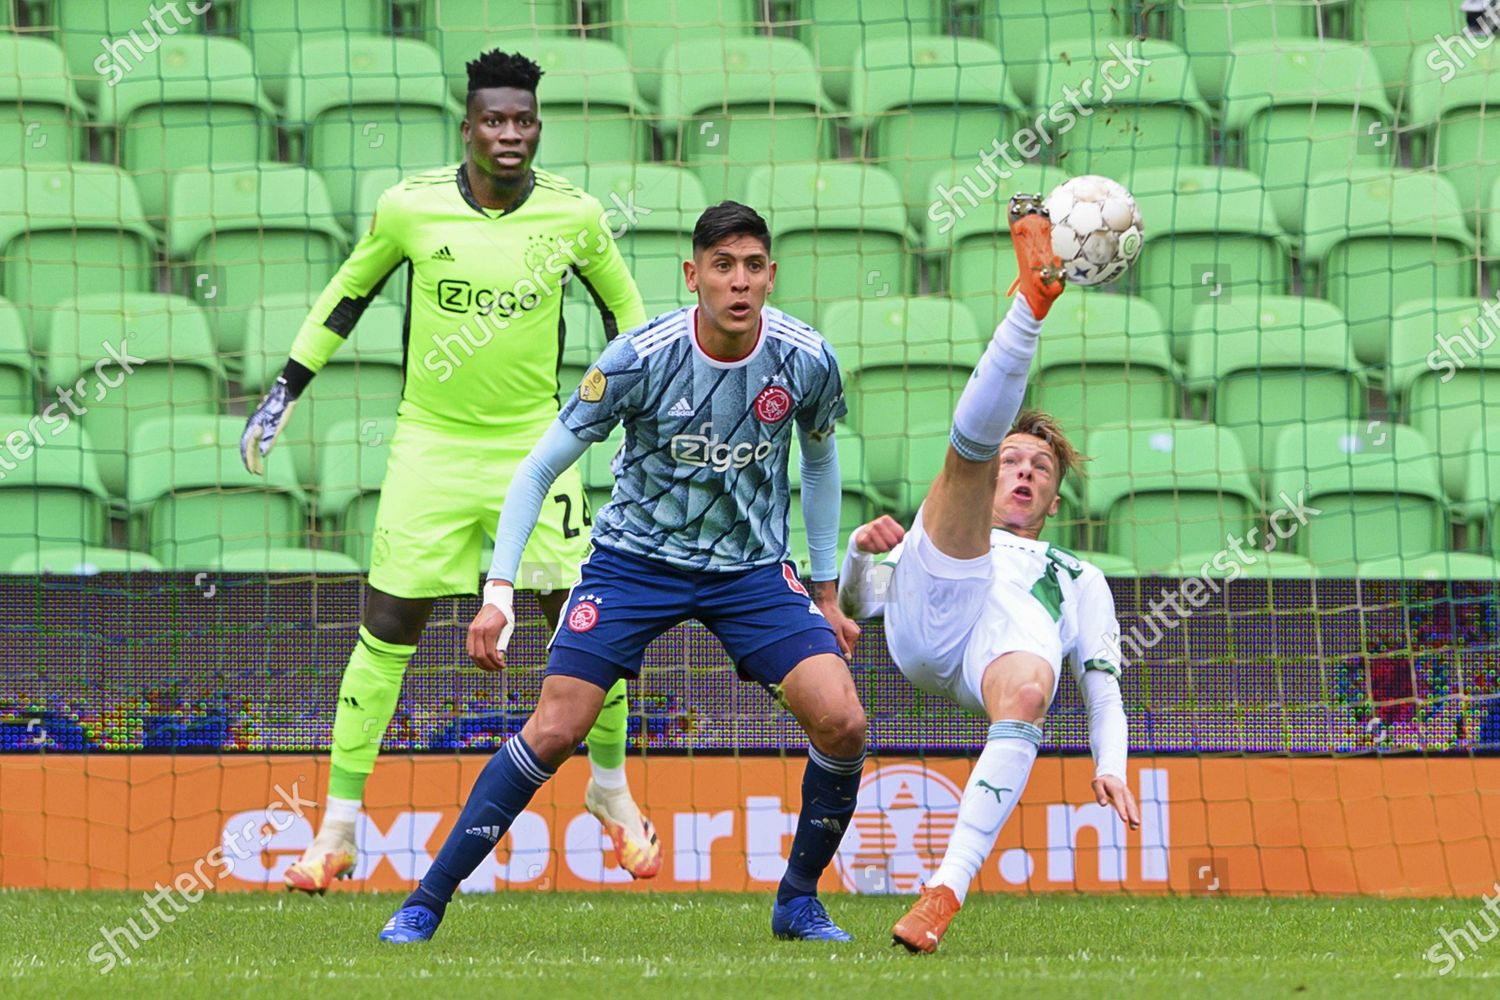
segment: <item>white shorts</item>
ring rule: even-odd
[[[1018,586],[995,576],[992,554],[972,559],[957,559],[942,553],[925,533],[920,510],[893,571],[886,597],[885,635],[894,662],[915,687],[944,697],[976,715],[987,715],[981,691],[985,669],[999,656],[1012,652],[1028,652],[1044,659],[1053,667],[1052,698],[1056,693],[1062,658],[1058,626],[1040,601]]]

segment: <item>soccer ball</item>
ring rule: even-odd
[[[1082,286],[1104,285],[1117,280],[1139,257],[1143,240],[1143,225],[1136,201],[1124,185],[1103,176],[1087,175],[1070,179],[1053,190],[1044,203],[1051,220],[1054,253],[1061,259],[1068,282]]]

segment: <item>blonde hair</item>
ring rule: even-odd
[[[1057,420],[1051,415],[1041,410],[1027,409],[1018,415],[1007,435],[1026,434],[1042,440],[1052,448],[1059,465],[1058,480],[1060,484],[1069,472],[1076,469],[1081,477],[1086,474],[1082,465],[1090,459],[1078,451],[1067,438]]]

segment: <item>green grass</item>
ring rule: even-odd
[[[944,997],[1211,996],[1216,1000],[1236,998],[1425,996],[1441,986],[1444,997],[1493,997],[1500,974],[1500,939],[1441,978],[1424,955],[1442,931],[1480,917],[1474,900],[1124,898],[1098,896],[972,897],[936,956],[913,956],[889,946],[889,929],[907,900],[889,897],[829,896],[830,911],[858,940],[850,946],[775,942],[768,932],[769,896],[741,895],[504,894],[460,899],[431,945],[381,946],[374,936],[401,897],[344,893],[317,900],[269,893],[207,895],[106,976],[88,957],[104,926],[119,926],[141,908],[140,893],[0,892],[0,996],[140,997],[388,997],[440,995],[456,1000],[477,996],[635,998],[796,996],[883,1000],[898,996]]]

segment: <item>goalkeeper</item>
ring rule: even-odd
[[[317,837],[285,877],[287,888],[321,893],[356,865],[355,831],[365,784],[396,706],[402,679],[437,596],[477,593],[485,531],[496,523],[513,471],[557,416],[564,280],[580,280],[602,313],[607,337],[645,322],[644,306],[596,200],[555,175],[531,168],[543,129],[535,93],[542,72],[531,59],[494,50],[467,64],[469,88],[462,135],[467,155],[461,164],[416,174],[382,194],[369,230],[320,296],[296,338],[285,368],[247,423],[240,447],[246,466],[257,473],[309,381],[343,343],[383,283],[402,265],[409,277],[405,383],[375,523],[367,599],[359,637],[342,679],[334,722],[328,802]],[[601,716],[587,737],[592,774],[584,801],[610,834],[621,866],[640,879],[660,871],[661,847],[629,792],[624,773],[627,707],[623,681],[609,690]],[[587,546],[589,521],[580,476],[572,469],[556,483],[523,558],[520,580],[544,592],[540,603],[553,627]]]

